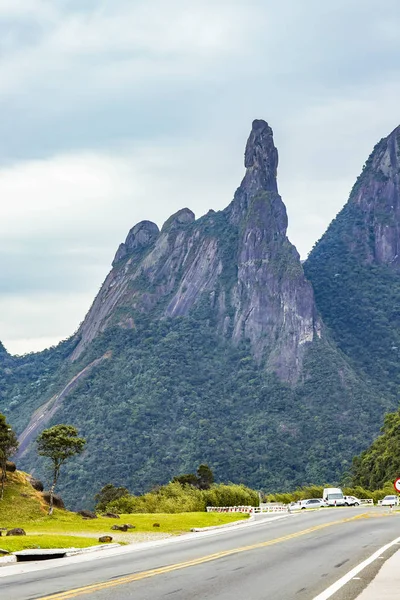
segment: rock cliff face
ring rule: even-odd
[[[371,377],[375,378],[397,398],[400,381],[400,314],[398,309],[400,300],[400,125],[387,137],[382,139],[374,148],[352,190],[348,201],[311,252],[304,266],[307,276],[313,284],[318,308],[326,325],[328,325],[342,350]]]
[[[400,266],[400,125],[387,137],[382,139],[375,147],[354,187],[349,200],[349,204],[354,210],[355,215],[347,242],[351,250],[355,252],[367,262],[382,265],[389,265],[398,270]]]
[[[301,371],[305,345],[320,335],[321,327],[316,313],[311,285],[305,279],[297,251],[287,238],[287,214],[277,187],[278,152],[274,144],[272,130],[265,121],[255,120],[245,150],[245,176],[230,205],[218,214],[212,211],[196,221],[193,212],[186,208],[171,216],[160,230],[154,223],[144,221],[134,226],[118,249],[110,272],[78,333],[82,337],[73,355],[74,360],[95,336],[109,326],[135,327],[135,315],[149,312],[157,318],[185,316],[202,306],[206,306],[220,333],[237,344],[244,339],[250,340],[253,355],[259,363],[265,361],[267,368],[276,372],[282,380],[296,382]]]

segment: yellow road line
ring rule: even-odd
[[[202,564],[232,555],[267,547],[293,539],[320,530],[333,526],[363,518],[368,517],[368,513],[363,513],[352,517],[332,522],[317,525],[301,531],[267,541],[258,543],[253,545],[239,547],[234,549],[223,551],[196,559],[150,570],[122,577],[106,582],[88,585],[80,588],[76,588],[69,591],[58,593],[40,598],[37,600],[68,600],[79,596],[88,594],[125,584],[182,569]]]

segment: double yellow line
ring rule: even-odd
[[[209,562],[232,555],[263,548],[294,539],[298,537],[336,525],[352,521],[369,516],[366,512],[352,517],[314,526],[307,529],[267,541],[252,545],[244,546],[212,554],[199,558],[167,566],[149,570],[101,583],[94,584],[43,597],[37,600],[68,600],[79,596],[88,594],[141,580]]]

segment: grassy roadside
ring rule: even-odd
[[[84,537],[68,535],[58,535],[34,534],[18,537],[8,537],[0,539],[0,557],[4,554],[1,550],[5,550],[8,552],[14,552],[27,549],[73,548],[83,548],[98,545],[98,541],[96,539]]]
[[[93,519],[83,519],[80,515],[65,510],[55,509],[53,516],[47,516],[47,508],[40,493],[34,490],[27,481],[25,473],[17,472],[8,475],[4,499],[0,503],[0,527],[10,529],[16,527],[22,527],[28,535],[19,537],[5,537],[5,531],[0,539],[0,548],[11,552],[23,549],[34,548],[86,547],[98,544],[98,536],[111,535],[115,541],[126,543],[137,541],[139,534],[147,533],[147,538],[181,534],[187,532],[192,528],[220,525],[246,518],[248,516],[236,513],[206,513],[202,512],[171,514],[136,514],[120,515],[119,519],[100,517]],[[122,534],[111,529],[112,525],[122,525],[126,523],[135,526]]]

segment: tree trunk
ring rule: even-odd
[[[53,483],[50,489],[49,509],[48,514],[48,515],[52,515],[53,513],[54,508],[53,503],[54,493],[59,474],[61,464],[57,461],[54,461]]]
[[[50,489],[49,507],[48,514],[48,515],[52,515],[53,513],[54,508],[53,505],[53,499],[55,486],[55,482],[53,482],[53,484]]]
[[[52,515],[53,514],[54,506],[53,497],[54,499],[54,492],[57,481],[57,477],[58,476],[54,475],[53,483],[50,489],[49,507],[48,514],[48,515]]]
[[[4,488],[6,477],[6,459],[2,459],[1,462],[1,486],[0,499],[3,500],[4,494]]]

